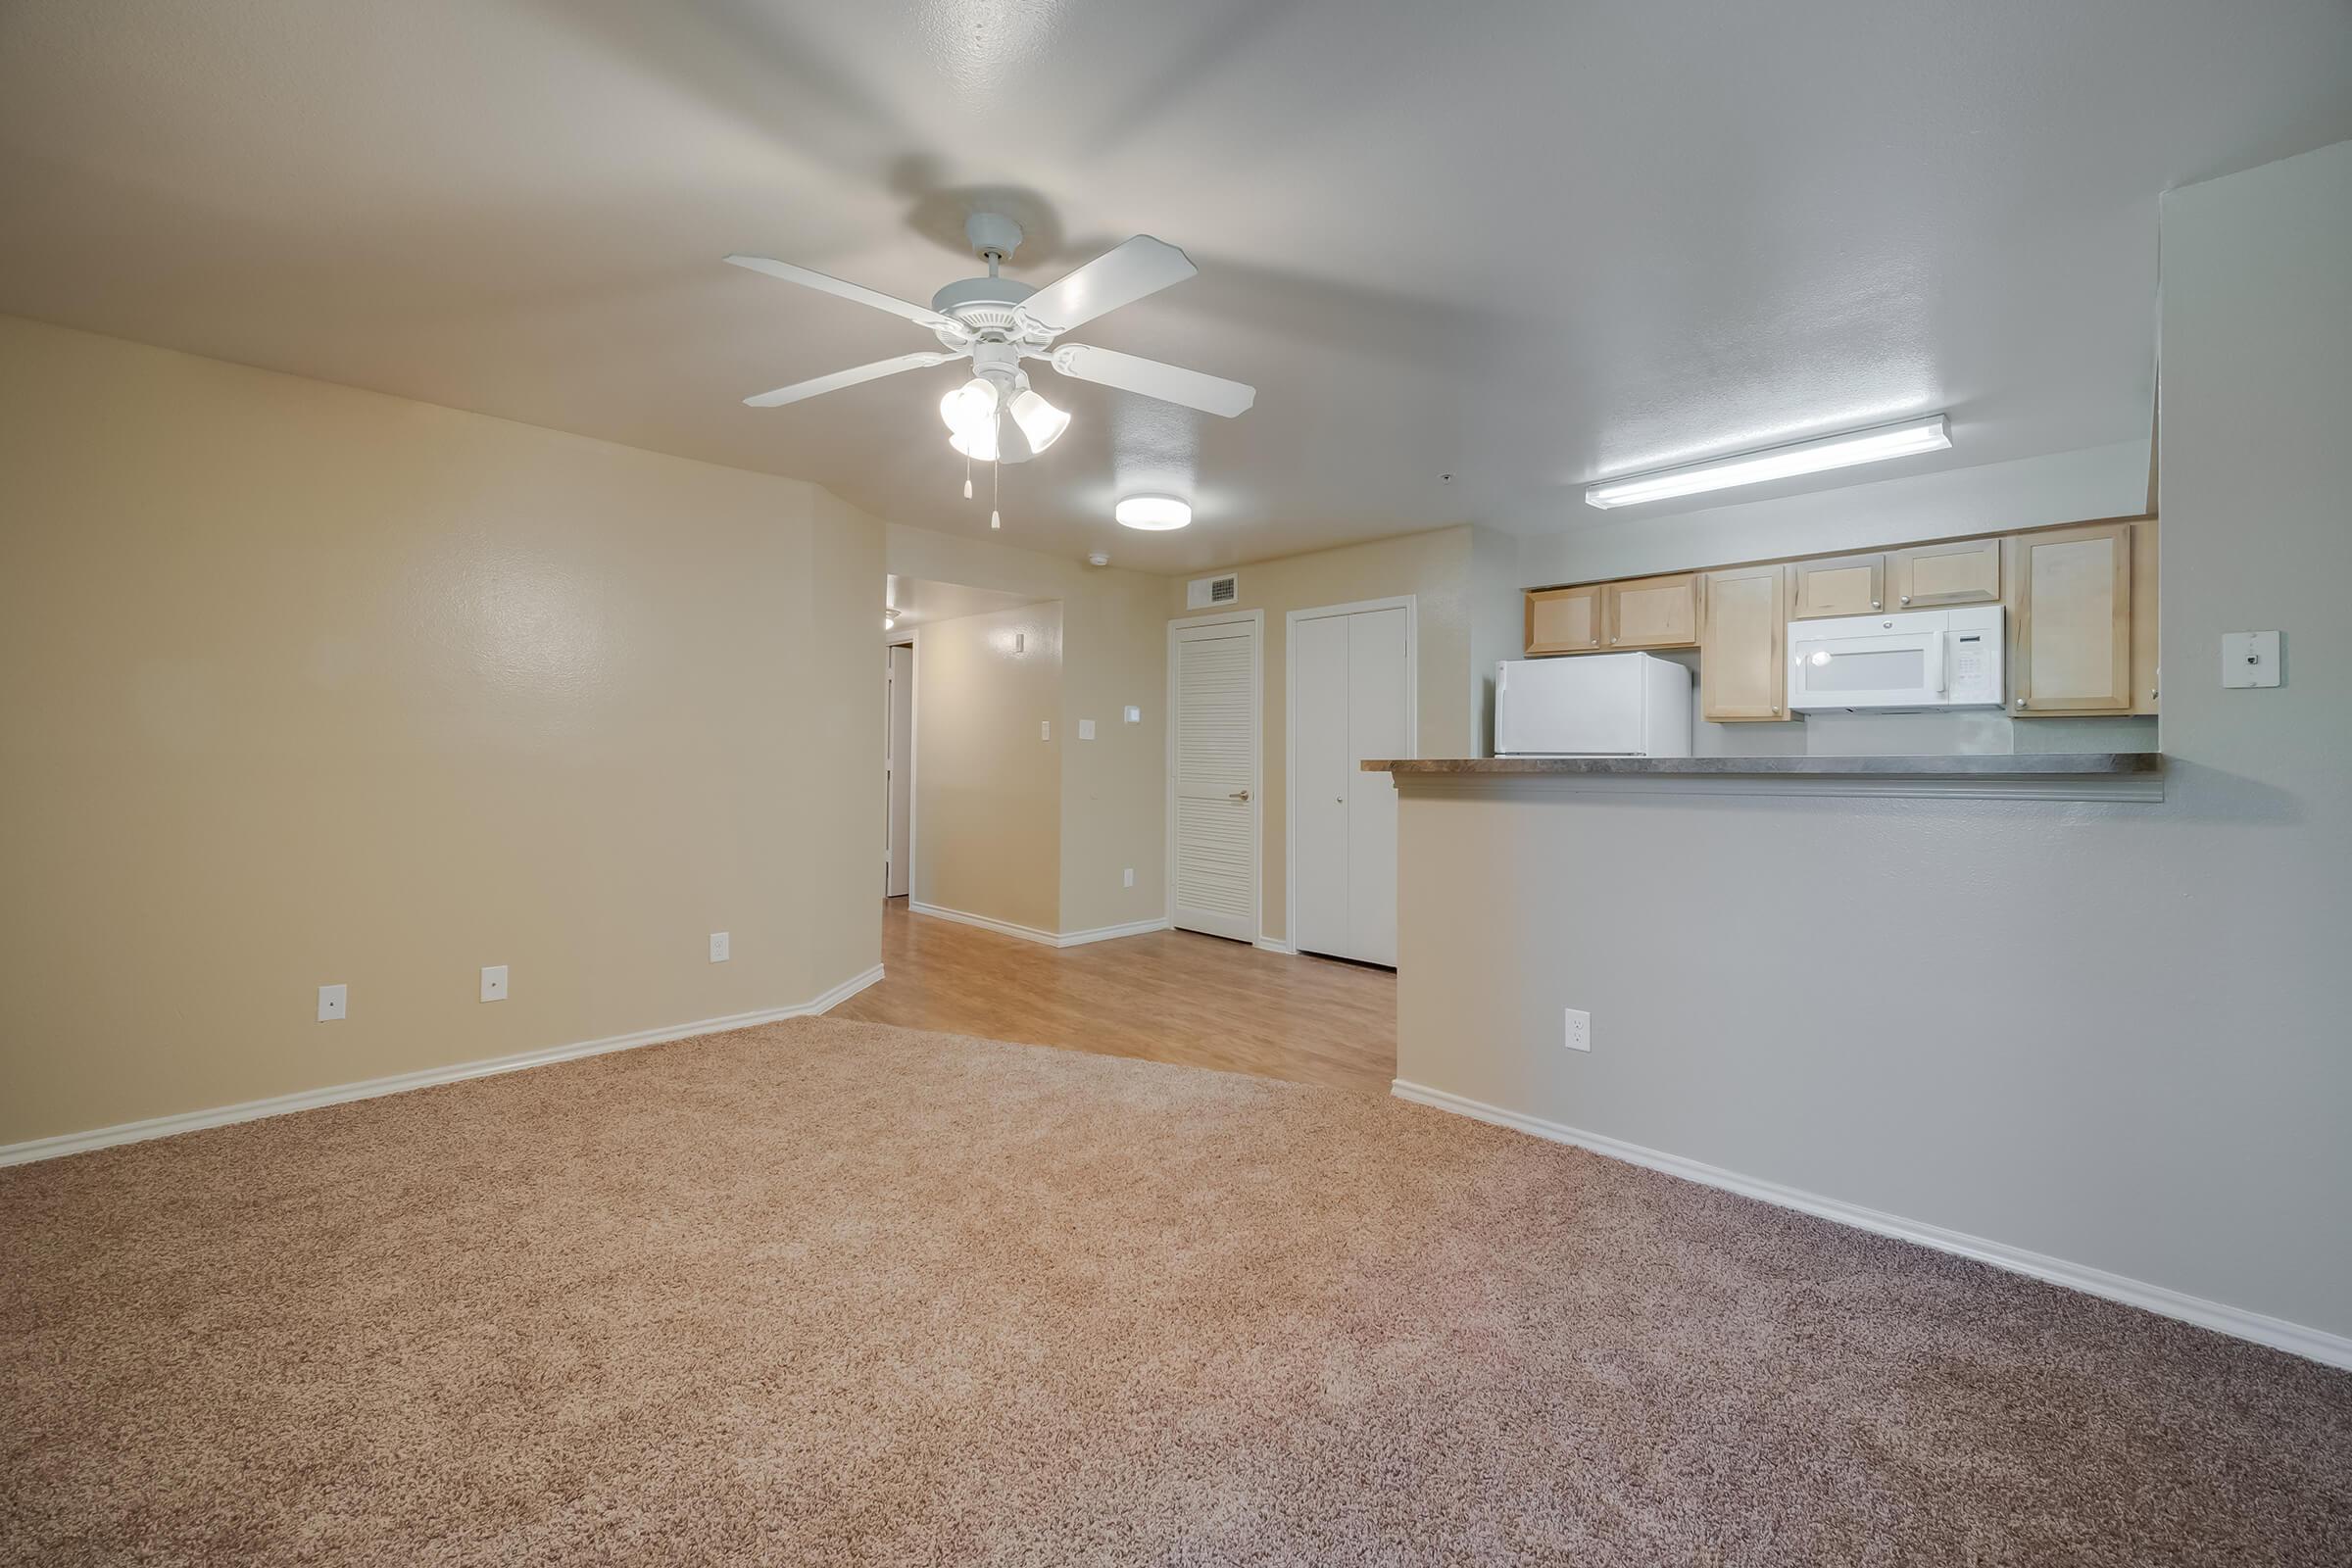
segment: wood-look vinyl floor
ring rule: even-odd
[[[901,897],[884,902],[883,980],[832,1010],[833,1016],[1387,1093],[1396,1065],[1396,976],[1390,972],[1322,958],[1284,956],[1191,932],[1163,931],[1059,950],[910,911]]]

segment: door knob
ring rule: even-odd
[[[1237,801],[1246,802],[1250,800],[1250,794],[1248,788],[1240,791],[1230,793],[1228,798]]]

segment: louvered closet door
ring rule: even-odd
[[[1245,941],[1255,940],[1258,891],[1256,776],[1258,763],[1257,653],[1253,623],[1177,627],[1175,647],[1174,922],[1178,927]]]

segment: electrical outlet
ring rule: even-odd
[[[508,997],[509,985],[509,974],[508,965],[485,966],[480,972],[480,1002],[487,1003],[504,1000]]]
[[[1135,870],[1131,867],[1123,868],[1123,887],[1132,888],[1135,884]]]
[[[710,935],[709,944],[710,961],[715,963],[728,961],[731,956],[730,947],[730,932],[714,932]]]
[[[1095,721],[1090,718],[1082,718],[1078,723],[1078,738],[1082,741],[1091,741],[1095,739]]]
[[[1586,1011],[1571,1008],[1565,1010],[1565,1047],[1570,1050],[1589,1053],[1592,1049],[1591,1034],[1591,1014]]]
[[[1051,742],[1052,737],[1052,725],[1050,720],[1041,721],[1040,732],[1041,741]]]
[[[347,1016],[347,985],[335,984],[318,987],[318,1022],[339,1021]]]

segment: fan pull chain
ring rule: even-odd
[[[997,530],[1002,528],[1001,514],[998,510],[999,488],[999,480],[1002,466],[1001,462],[992,465],[992,508],[990,523],[992,530]]]
[[[967,454],[965,465],[965,472],[963,480],[962,493],[963,499],[970,500],[974,495],[974,489],[971,473],[971,460]]]

